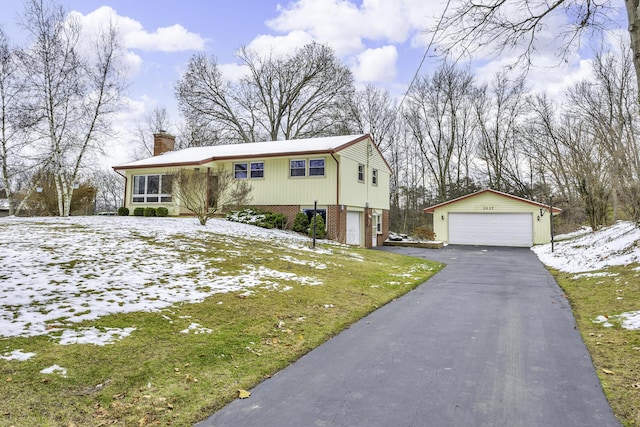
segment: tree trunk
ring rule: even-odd
[[[630,45],[633,55],[633,62],[636,74],[636,81],[638,89],[640,90],[640,0],[627,0],[625,1],[629,25]]]

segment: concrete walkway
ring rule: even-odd
[[[296,427],[303,426],[454,426],[545,427],[556,426],[597,427],[620,426],[607,403],[585,346],[577,330],[568,304],[554,280],[530,250],[523,248],[492,248],[450,246],[442,250],[395,248],[380,249],[446,262],[447,266],[430,280],[405,296],[383,307],[252,390],[251,398],[233,402],[197,426],[201,427],[224,426]]]

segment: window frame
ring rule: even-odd
[[[249,162],[234,162],[233,165],[233,173],[234,179],[248,179],[249,175]],[[245,165],[244,166],[244,171],[243,169],[237,167]],[[244,176],[239,176],[239,174],[241,174],[244,173]]]
[[[376,214],[376,234],[380,235],[381,233],[382,235],[382,225],[383,221],[382,218],[383,218],[382,214]]]
[[[170,174],[163,174],[160,173],[156,174],[133,175],[132,183],[132,195],[131,197],[132,203],[173,203],[173,194],[165,192],[168,184],[172,186],[173,182],[173,176]],[[165,183],[164,180],[169,181],[169,184]]]
[[[252,179],[264,179],[265,166],[265,162],[263,161],[257,161],[255,162],[251,162],[249,168],[249,178]],[[261,168],[258,168],[254,169],[254,165],[261,165]],[[256,175],[260,175],[258,176],[254,176],[254,172],[256,172]]]
[[[308,164],[308,176],[311,177],[323,177],[325,176],[326,164],[325,158],[310,158]],[[312,168],[312,162],[318,162],[321,161],[322,163],[322,167],[314,166]],[[321,169],[322,173],[320,174],[312,173],[312,169],[314,171]]]
[[[307,159],[290,159],[289,176],[291,178],[303,178],[307,177]],[[301,167],[299,166],[295,168],[293,168],[293,163],[295,162],[303,162],[303,166]],[[293,172],[294,170],[298,171],[302,171],[302,175],[294,175]]]
[[[359,184],[360,183],[364,183],[365,177],[365,165],[361,163],[358,163],[358,175],[357,175]]]
[[[373,186],[377,186],[378,184],[378,169],[374,168],[372,168],[372,184]]]

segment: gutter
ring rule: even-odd
[[[123,206],[125,206],[126,208],[127,200],[127,190],[128,180],[126,176],[127,175],[123,175],[116,169],[113,170],[119,175],[124,178],[125,182],[124,189],[124,193]]]
[[[337,208],[336,215],[336,238],[339,242],[340,240],[341,229],[341,225],[340,198],[340,163],[334,154],[333,150],[329,152],[329,153],[336,163],[336,210]]]

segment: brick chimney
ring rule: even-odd
[[[175,136],[165,132],[163,129],[158,132],[153,134],[154,138],[154,150],[153,154],[156,156],[165,153],[165,152],[174,150],[175,146]]]

